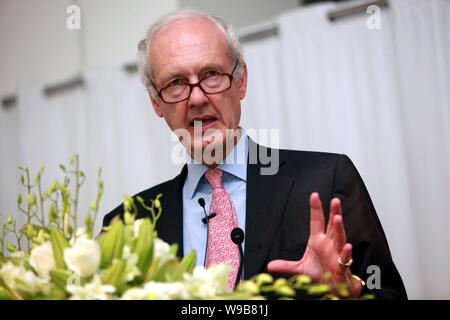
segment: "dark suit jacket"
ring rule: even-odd
[[[363,181],[349,158],[344,155],[325,153],[284,150],[279,150],[279,172],[274,175],[260,175],[262,166],[259,156],[256,164],[248,164],[247,175],[247,191],[244,272],[244,278],[248,279],[257,274],[266,271],[267,262],[276,259],[298,260],[304,253],[309,235],[310,217],[309,199],[311,192],[319,192],[327,222],[330,200],[334,197],[340,198],[343,210],[343,219],[348,241],[353,245],[353,264],[350,270],[365,281],[373,273],[367,273],[368,266],[375,265],[379,267],[381,272],[381,289],[370,290],[366,287],[363,293],[373,293],[377,298],[390,299],[406,299],[407,295],[401,278],[393,262],[384,232]],[[156,197],[160,193],[164,194],[161,200],[163,212],[157,224],[157,231],[160,238],[171,244],[175,243],[179,245],[179,257],[183,255],[183,234],[182,191],[188,168],[184,166],[181,173],[173,179],[146,190],[138,194],[147,202]],[[123,209],[119,206],[104,217],[103,225],[107,226],[116,215],[122,215]],[[272,152],[272,149],[259,146],[249,139],[249,150],[253,147],[262,152]],[[149,216],[148,212],[139,206],[138,218]]]

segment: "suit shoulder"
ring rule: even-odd
[[[281,155],[290,160],[306,161],[317,162],[336,162],[340,160],[345,159],[345,160],[349,159],[345,154],[331,153],[327,152],[311,151],[297,150],[279,149],[280,155]]]
[[[343,154],[324,152],[313,151],[291,150],[282,149],[280,152],[280,159],[286,159],[287,161],[294,170],[294,172],[313,173],[317,175],[325,176],[334,179],[336,174],[346,173],[347,174],[356,172],[356,168],[351,160],[347,155]]]
[[[133,198],[140,197],[144,199],[145,200],[156,198],[157,195],[161,193],[165,195],[170,191],[173,190],[174,182],[175,184],[175,179],[171,179],[161,183],[142,191],[134,195]]]

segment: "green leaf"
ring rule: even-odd
[[[55,268],[51,270],[50,271],[50,275],[52,282],[56,286],[60,289],[65,291],[65,290],[68,278],[72,275],[67,271],[63,269]]]
[[[144,279],[151,263],[153,258],[153,230],[152,225],[149,219],[143,219],[139,227],[139,231],[137,239],[133,248],[133,252],[138,255],[138,259],[137,266],[141,272],[142,275],[142,279]]]
[[[0,288],[0,300],[12,300],[12,299],[5,289],[1,287]]]
[[[181,264],[183,264],[185,267],[187,272],[191,273],[195,267],[196,263],[196,253],[194,250],[192,251],[182,259]]]
[[[50,291],[50,292],[45,294],[43,293],[38,293],[34,298],[33,296],[33,300],[62,300],[66,299],[66,292],[58,287],[53,287]]]
[[[64,249],[68,248],[69,246],[68,241],[58,229],[54,227],[50,227],[50,230],[49,228],[51,238],[50,239],[52,246],[53,253],[55,261],[57,268],[65,269],[66,266],[64,260]]]
[[[162,265],[151,280],[158,282],[175,281],[182,280],[182,276],[185,271],[186,273],[186,268],[175,259],[171,259]]]
[[[100,244],[101,248],[101,269],[106,268],[111,265],[112,261],[115,259],[121,259],[123,250],[124,242],[124,226],[121,220],[116,220],[113,224],[110,231],[106,235],[102,240]]]
[[[148,270],[144,279],[144,282],[147,282],[153,280],[158,271],[158,266],[160,262],[160,257],[156,257],[152,262]]]
[[[170,246],[169,253],[173,255],[176,255],[178,250],[178,244],[174,243],[176,244],[173,244]]]
[[[123,291],[125,283],[126,283],[126,276],[125,272],[126,268],[126,261],[122,260],[119,260],[110,266],[105,272],[102,279],[102,283],[107,284],[109,284],[115,286],[118,294],[119,294]]]
[[[11,253],[13,253],[19,250],[13,245],[13,244],[8,241],[6,241],[6,246],[7,250]]]

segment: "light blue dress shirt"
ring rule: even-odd
[[[183,238],[184,256],[193,250],[197,251],[197,265],[204,266],[207,241],[207,226],[200,220],[205,216],[202,208],[198,203],[198,198],[202,198],[206,201],[205,208],[208,215],[212,197],[212,189],[204,176],[204,174],[209,168],[193,160],[194,163],[187,163],[188,171],[183,190]],[[242,135],[238,142],[223,161],[223,162],[216,167],[224,171],[222,180],[225,189],[231,197],[236,213],[239,228],[245,231],[247,170],[248,144],[248,137],[241,128]]]

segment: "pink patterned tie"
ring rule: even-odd
[[[216,216],[209,220],[208,246],[207,251],[206,266],[213,264],[226,263],[234,268],[228,273],[228,288],[233,289],[239,267],[240,258],[238,246],[232,242],[230,235],[232,230],[238,226],[235,209],[229,195],[224,188],[222,181],[223,171],[219,169],[210,169],[205,173],[205,177],[212,188],[212,200],[210,208],[210,213],[216,213]]]

